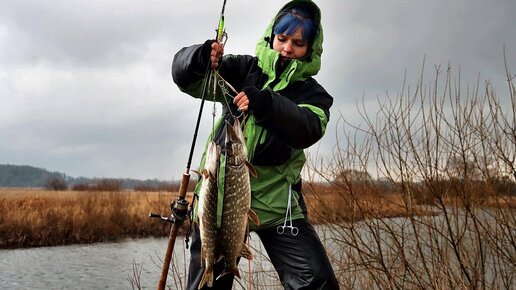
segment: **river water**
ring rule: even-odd
[[[0,289],[135,289],[138,284],[143,289],[155,289],[160,277],[163,257],[167,246],[167,238],[146,238],[144,239],[129,239],[114,243],[99,243],[95,244],[8,250],[0,250]],[[343,288],[364,289],[381,289],[382,287],[362,287],[362,285],[371,285],[372,275],[382,275],[382,272],[370,272],[359,264],[355,265],[357,258],[367,256],[377,257],[377,249],[385,256],[385,261],[396,265],[398,258],[403,257],[414,266],[422,261],[414,245],[423,244],[423,254],[436,274],[440,274],[438,265],[445,266],[454,273],[460,273],[449,246],[445,241],[447,237],[445,230],[443,237],[434,233],[445,226],[443,215],[417,218],[419,239],[415,239],[415,232],[407,218],[399,218],[372,220],[353,224],[353,228],[345,228],[328,225],[315,227],[331,257],[335,260],[334,269],[340,276],[339,281],[350,282]],[[254,255],[252,263],[242,260],[239,266],[242,278],[234,283],[234,289],[248,289],[247,281],[253,281],[253,289],[283,289],[279,283],[278,278],[257,235],[251,232],[251,245]],[[513,281],[505,279],[503,275],[510,278],[516,268],[491,250],[485,253],[486,267],[486,279],[497,289],[516,289]],[[171,269],[167,282],[170,289],[184,289],[189,253],[185,246],[184,237],[177,237]],[[497,249],[508,249],[508,255],[513,255],[510,241],[505,241],[505,237],[515,237],[516,231],[512,228],[498,233]],[[474,246],[475,236],[465,229],[462,236],[465,241],[462,249],[471,248],[468,258],[475,259],[477,251]],[[463,218],[457,218],[452,227],[469,229],[471,222],[465,223]],[[493,216],[484,213],[482,219],[488,224],[496,224]],[[449,264],[432,264],[437,253],[441,259],[449,260]],[[401,249],[394,246],[392,234],[403,242]],[[350,249],[348,242],[358,243],[359,251]],[[439,247],[432,250],[424,245],[435,246],[436,242]],[[373,247],[377,241],[381,243],[380,247]],[[509,243],[503,248],[500,243]],[[346,261],[350,264],[338,264]]]
[[[155,289],[160,277],[163,257],[167,246],[167,238],[144,238],[142,239],[130,239],[114,243],[100,243],[84,245],[77,245],[8,250],[0,250],[0,289],[129,289],[134,288],[130,280],[135,277],[140,277],[139,285],[144,289]],[[187,261],[190,252],[185,248],[184,238],[178,237],[175,245],[172,270],[175,274],[168,277],[167,283],[174,290],[184,285]],[[256,254],[254,263],[260,263],[261,271],[269,281],[275,274],[266,256]],[[257,236],[252,232],[251,240],[253,248],[261,249],[261,245]],[[248,268],[244,259],[241,264],[241,268]],[[235,289],[247,288],[235,283]],[[271,289],[277,288],[270,280]],[[246,275],[245,269],[242,275]]]
[[[155,288],[159,279],[159,267],[153,264],[153,260],[157,259],[156,253],[164,253],[166,249],[167,239],[149,239],[126,240],[116,243],[105,243],[24,249],[6,250],[0,250],[0,289],[132,289],[128,278],[133,272],[133,261],[142,269],[142,285],[146,288]],[[177,243],[178,254],[182,252],[180,248],[185,243]]]

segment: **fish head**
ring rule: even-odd
[[[238,119],[235,120],[232,126],[228,121],[226,124],[227,132],[227,136],[228,140],[226,146],[229,156],[234,156],[236,161],[242,161],[242,162],[247,160],[247,149],[244,135]]]
[[[230,142],[235,143],[245,143],[244,138],[243,132],[241,128],[239,120],[235,118],[233,125],[232,125],[227,121],[226,120],[227,135]]]
[[[204,168],[210,175],[215,176],[217,170],[220,157],[221,147],[213,141],[211,141],[208,146],[207,151],[207,156],[205,160],[205,164]]]

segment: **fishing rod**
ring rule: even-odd
[[[207,76],[204,82],[201,98],[201,102],[198,114],[192,142],[187,163],[185,172],[183,173],[178,195],[177,199],[171,202],[170,206],[172,213],[170,216],[166,217],[159,214],[150,213],[148,217],[156,218],[160,218],[165,221],[172,223],[169,236],[166,253],[163,263],[162,271],[157,289],[161,290],[165,289],[171,260],[178,231],[188,217],[189,211],[189,203],[186,199],[186,194],[190,179],[190,169],[196,142],[206,95],[213,70],[209,68],[209,63],[208,61]],[[224,15],[226,0],[224,0],[216,32],[216,41],[220,43],[225,36],[224,19]]]

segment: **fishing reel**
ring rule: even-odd
[[[189,206],[189,202],[184,198],[180,197],[172,201],[170,206],[172,215],[168,216],[164,216],[160,214],[154,213],[149,213],[149,218],[159,218],[164,221],[172,223],[180,222],[181,223],[188,219],[189,215],[190,215],[191,209]]]

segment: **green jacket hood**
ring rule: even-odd
[[[289,83],[295,81],[303,80],[315,75],[319,72],[321,65],[321,61],[323,37],[323,31],[321,23],[321,14],[320,10],[316,4],[309,0],[293,0],[282,7],[267,27],[263,35],[256,46],[256,55],[259,61],[258,64],[263,71],[269,76],[269,81],[266,86],[276,78],[275,72],[276,64],[279,58],[280,54],[271,48],[271,44],[273,36],[273,28],[281,13],[295,6],[304,6],[310,10],[314,16],[314,20],[318,29],[316,37],[314,41],[309,49],[308,56],[299,60],[292,60],[281,76],[281,81],[275,86],[274,90],[278,90],[283,88]]]

